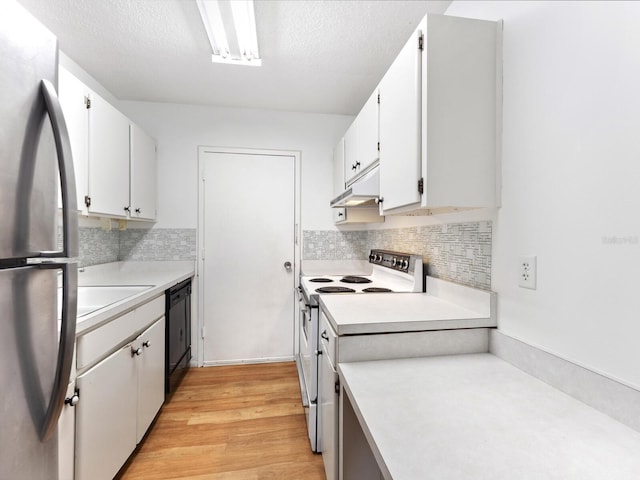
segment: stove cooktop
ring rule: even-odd
[[[383,250],[372,250],[368,260],[371,265],[371,274],[359,275],[323,275],[316,277],[301,277],[300,285],[304,294],[307,298],[315,294],[338,293],[386,293],[423,292],[423,273],[422,256]],[[330,286],[320,285],[330,283],[334,284]]]

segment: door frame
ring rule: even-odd
[[[204,270],[204,223],[205,219],[204,204],[204,165],[203,154],[208,153],[236,154],[274,156],[289,156],[294,158],[294,279],[294,286],[291,293],[294,307],[293,318],[294,325],[293,332],[294,358],[299,349],[298,343],[299,311],[296,300],[295,281],[299,278],[301,261],[301,152],[290,150],[260,149],[237,147],[227,147],[205,146],[200,145],[198,149],[198,213],[197,236],[197,273],[198,279],[197,294],[197,326],[192,335],[192,345],[195,336],[196,351],[194,356],[198,367],[204,366],[204,305],[204,281],[202,277]]]

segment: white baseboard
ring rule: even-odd
[[[289,362],[294,362],[294,356],[286,356],[284,357],[270,357],[266,358],[246,359],[218,360],[220,361],[204,361],[203,364],[204,367],[212,366],[231,365],[256,364],[268,363]]]

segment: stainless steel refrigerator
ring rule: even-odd
[[[75,184],[68,135],[56,93],[58,54],[57,39],[14,0],[0,0],[0,480],[49,480],[58,478],[58,450],[56,426],[64,401],[70,373],[75,335],[77,267],[73,260],[77,255],[77,220]],[[61,192],[63,208],[60,227],[58,219],[58,184]],[[58,227],[63,235],[62,250],[56,249]],[[62,306],[57,305],[58,288],[62,289]]]

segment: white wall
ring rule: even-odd
[[[157,227],[176,228],[197,228],[197,150],[200,145],[301,151],[302,175],[302,229],[334,229],[329,203],[332,186],[332,162],[333,148],[353,120],[351,116],[307,114],[271,111],[139,102],[120,102],[124,112],[157,139],[158,146],[159,190],[158,218]],[[279,208],[267,200],[256,208]],[[239,193],[244,186],[238,185]]]
[[[446,14],[504,21],[504,74],[503,203],[494,226],[493,287],[498,293],[499,328],[507,334],[640,389],[640,276],[636,270],[640,264],[640,58],[640,2],[453,2]],[[517,287],[517,263],[520,255],[538,255],[538,288],[534,291]]]

